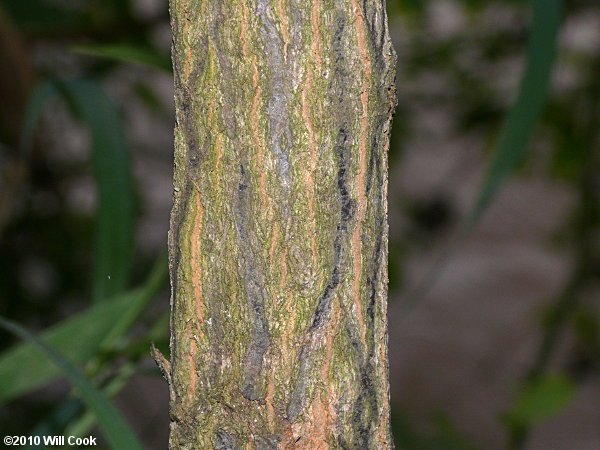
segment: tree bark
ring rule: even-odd
[[[395,102],[394,75],[395,56],[388,34],[384,0],[171,0],[176,109],[174,198],[169,239],[171,282],[171,364],[162,363],[171,383],[171,449],[391,448],[387,351],[387,158],[391,117]]]

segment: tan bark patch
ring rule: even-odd
[[[308,221],[310,225],[310,244],[312,259],[312,267],[315,268],[317,263],[316,240],[315,203],[314,173],[316,169],[317,151],[317,143],[307,98],[307,93],[312,90],[313,80],[312,68],[309,66],[304,88],[301,95],[302,101],[302,117],[307,128],[310,154],[308,167],[305,173],[305,178],[307,187],[308,203]]]
[[[277,5],[278,14],[280,18],[282,31],[282,36],[284,44],[284,59],[287,60],[288,48],[290,40],[289,35],[289,20],[285,10],[284,0],[278,0]]]

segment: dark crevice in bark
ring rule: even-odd
[[[215,439],[215,447],[214,445],[215,450],[237,450],[241,448],[240,446],[236,444],[234,437],[232,436],[223,429],[217,431]]]
[[[359,393],[353,408],[353,422],[356,427],[358,441],[362,448],[371,448],[370,440],[374,434],[373,432],[379,419],[377,415],[378,409],[376,385],[373,377],[376,371],[373,365],[376,350],[375,331],[375,322],[377,314],[376,307],[376,288],[381,267],[382,233],[378,233],[372,260],[371,275],[367,277],[367,285],[369,294],[367,305],[367,328],[372,331],[367,337],[367,354],[363,355],[361,351],[361,343],[354,332],[347,327],[347,332],[357,356],[357,361],[360,367],[360,386]],[[379,228],[383,231],[383,222]],[[377,209],[381,212],[381,206]]]
[[[385,222],[384,201],[382,187],[383,183],[381,167],[381,156],[378,148],[382,133],[378,132],[373,135],[367,174],[366,194],[370,201],[369,206],[371,210],[375,209],[375,215],[378,219],[376,223],[378,232],[376,238],[372,256],[370,260],[369,274],[366,281],[368,295],[366,305],[366,313],[367,328],[371,332],[367,335],[366,350],[366,355],[363,351],[364,347],[355,329],[348,322],[345,330],[355,352],[357,364],[360,368],[360,386],[358,395],[353,407],[352,420],[355,426],[357,442],[361,448],[371,448],[374,431],[378,424],[378,404],[377,400],[376,383],[374,376],[377,372],[373,364],[376,350],[376,336],[377,304],[376,300],[377,288],[382,265],[382,256]],[[373,196],[369,197],[373,185],[377,186],[378,192]],[[382,131],[383,125],[377,127]]]
[[[265,356],[270,344],[270,337],[267,320],[265,313],[263,278],[259,271],[260,264],[250,244],[255,239],[250,234],[249,230],[251,211],[250,187],[248,177],[244,165],[240,163],[240,176],[238,185],[237,200],[235,209],[236,213],[236,219],[235,223],[238,236],[238,242],[243,260],[241,261],[245,292],[248,304],[251,330],[250,335],[250,343],[243,363],[243,378],[241,390],[243,396],[250,400],[258,400],[264,397],[261,375]]]
[[[346,26],[346,19],[343,13],[339,11],[335,20],[336,28],[332,44],[334,55],[334,82],[328,87],[336,111],[339,115],[342,124],[338,129],[334,151],[337,161],[337,184],[339,199],[340,213],[333,244],[334,257],[332,270],[327,283],[321,295],[318,300],[305,343],[301,348],[298,358],[299,369],[290,401],[286,413],[287,419],[293,422],[297,420],[310,400],[307,396],[308,380],[312,375],[315,369],[314,354],[318,348],[317,341],[322,333],[321,328],[330,321],[332,304],[334,297],[335,291],[339,284],[342,267],[342,257],[345,247],[349,222],[354,214],[355,202],[351,199],[347,184],[347,175],[349,159],[351,152],[350,143],[349,128],[343,124],[348,113],[351,109],[345,104],[349,100],[345,94],[345,82],[348,72],[345,68],[346,56],[342,41],[343,34]]]
[[[347,165],[348,151],[347,147],[348,137],[344,129],[340,129],[338,136],[338,144],[335,149],[336,156],[338,157],[338,170],[337,183],[339,192],[341,208],[340,213],[340,220],[337,226],[334,242],[334,266],[327,284],[318,302],[309,331],[313,332],[319,328],[330,319],[331,305],[335,290],[339,284],[343,249],[343,240],[345,235],[348,230],[348,225],[354,215],[355,207],[355,202],[351,199],[346,185],[347,173]]]
[[[347,185],[348,158],[350,153],[349,138],[345,129],[340,127],[338,134],[335,150],[338,167],[337,184],[339,192],[340,218],[336,230],[333,247],[334,251],[334,258],[333,267],[328,281],[318,301],[307,335],[306,343],[302,347],[298,358],[299,364],[299,375],[287,411],[287,418],[293,422],[297,419],[309,400],[307,396],[307,378],[311,376],[314,368],[314,353],[316,349],[316,342],[322,333],[321,328],[330,321],[332,305],[336,289],[340,281],[340,273],[342,269],[342,256],[345,249],[344,241],[346,237],[349,223],[352,219],[355,210],[354,201],[350,197]]]

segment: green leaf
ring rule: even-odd
[[[41,335],[41,340],[61,352],[72,361],[78,364],[86,364],[100,349],[112,346],[127,330],[144,307],[162,286],[166,279],[166,258],[161,258],[153,270],[149,278],[143,286],[116,296],[112,299],[93,306],[81,314],[49,329]],[[5,402],[26,393],[55,379],[59,374],[59,370],[46,359],[41,358],[32,343],[24,343],[6,351],[0,355],[0,401]]]
[[[127,286],[132,265],[134,239],[134,204],[133,183],[128,149],[125,139],[122,124],[117,110],[100,85],[90,80],[60,83],[61,92],[65,95],[77,114],[89,128],[92,142],[92,157],[98,194],[97,228],[95,250],[95,262],[93,280],[93,300],[98,302],[124,290]]]
[[[87,44],[85,45],[81,44],[72,46],[71,50],[77,53],[101,58],[144,65],[170,72],[172,69],[170,59],[166,56],[159,53],[153,48],[138,45],[128,44],[95,45]]]
[[[55,365],[77,390],[79,395],[87,406],[96,416],[99,427],[112,448],[117,449],[139,449],[143,448],[120,414],[89,381],[69,360],[55,350],[44,343],[31,333],[19,325],[15,323],[0,317],[0,326],[27,341],[39,350]]]
[[[470,226],[479,220],[508,177],[518,166],[524,156],[546,102],[557,51],[557,37],[561,18],[562,4],[561,0],[532,0],[533,8],[533,20],[528,49],[526,67],[521,81],[517,100],[508,115],[501,130],[498,142],[494,150],[484,183],[469,219]]]
[[[548,375],[532,384],[525,387],[522,392],[518,395],[515,405],[506,415],[506,419],[509,425],[513,427],[519,427],[530,426],[543,421],[561,412],[572,400],[576,391],[576,386],[570,379],[563,375]]]

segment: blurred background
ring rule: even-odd
[[[406,449],[600,449],[600,5],[597,0],[387,0],[391,32],[398,55],[398,102],[390,151],[390,253],[389,344],[394,436],[398,447]],[[149,341],[168,353],[168,290],[165,250],[171,200],[174,111],[169,53],[171,37],[166,0],[0,0],[0,315],[26,327],[84,371],[99,391],[116,405],[146,449],[166,449],[169,423],[167,386],[148,353]],[[3,435],[95,435],[107,446],[96,420],[48,358],[12,334],[0,330],[0,430]]]

